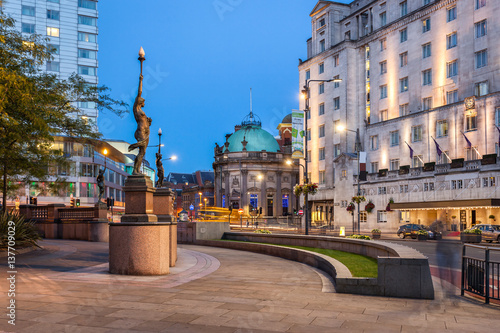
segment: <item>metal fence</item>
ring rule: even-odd
[[[500,251],[500,248],[468,244],[464,244],[463,248],[462,259],[461,290],[461,294],[463,297],[465,291],[477,295],[484,297],[486,305],[492,300],[500,300],[500,261],[490,260],[490,251]],[[484,252],[484,259],[481,259],[467,255],[467,248],[473,248],[485,251]]]

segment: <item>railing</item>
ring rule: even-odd
[[[498,300],[500,301],[500,261],[494,261],[490,260],[490,251],[500,251],[500,248],[498,248],[469,244],[464,244],[463,248],[462,259],[461,290],[461,294],[463,297],[465,291],[485,298],[485,303],[488,304],[491,299]],[[472,257],[466,255],[467,248],[474,248],[484,250],[484,259],[480,259]]]
[[[450,168],[450,164],[440,164],[435,166],[435,173],[438,174],[448,173],[448,172]]]
[[[469,161],[465,161],[464,164],[466,170],[475,170],[480,168],[481,166],[481,160],[473,160]]]
[[[40,220],[48,219],[49,214],[49,210],[47,206],[39,206],[41,207],[36,207],[32,208],[31,214],[31,218],[35,219]]]
[[[58,209],[59,219],[63,220],[64,219],[91,219],[95,217],[95,208],[93,207],[82,207],[78,208],[62,208]]]

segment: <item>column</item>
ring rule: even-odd
[[[282,177],[282,171],[277,171],[276,174],[276,189],[275,208],[274,207],[276,217],[280,217],[283,215],[282,198],[282,187],[281,183]]]
[[[241,192],[241,207],[239,208],[243,208],[248,205],[247,199],[248,197],[247,193],[248,183],[248,170],[244,169],[246,170],[241,170],[242,177]]]
[[[267,210],[266,212],[267,204],[267,193],[266,189],[267,187],[266,182],[267,174],[266,172],[262,172],[262,178],[260,186],[261,186],[261,198],[259,206],[262,207],[263,211],[262,215],[267,215]]]
[[[228,208],[229,208],[230,200],[231,189],[230,188],[230,173],[227,171],[224,172],[225,184],[225,206],[223,207]]]

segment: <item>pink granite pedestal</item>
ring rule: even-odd
[[[156,191],[153,196],[154,207],[154,214],[157,215],[158,222],[169,223],[170,225],[170,267],[174,267],[177,260],[177,223],[175,215],[173,215],[174,210],[173,205],[175,198],[174,191],[169,188],[156,188]]]

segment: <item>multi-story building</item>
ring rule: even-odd
[[[359,0],[346,4],[330,1],[319,1],[311,13],[312,38],[307,41],[307,59],[299,64],[301,90],[306,80],[327,80],[338,77],[342,82],[310,82],[308,133],[308,167],[312,181],[321,183],[318,194],[310,197],[313,211],[333,209],[336,225],[350,228],[352,218],[346,208],[357,191],[357,161],[354,149],[356,136],[352,131],[360,130],[362,150],[367,152],[367,181],[361,180],[361,194],[374,203],[375,207],[371,214],[364,211],[365,202],[361,204],[361,230],[380,229],[393,230],[405,222],[428,224],[438,220],[447,225],[448,229],[465,228],[500,214],[498,189],[500,165],[497,159],[500,117],[500,51],[494,38],[498,30],[500,2],[489,0]],[[343,125],[351,131],[338,132],[336,125]]]
[[[87,0],[4,0],[0,2],[3,6],[3,12],[16,20],[16,28],[26,34],[38,34],[49,38],[49,45],[53,51],[53,59],[45,64],[45,71],[55,74],[62,79],[66,79],[74,73],[81,75],[89,84],[98,84],[97,72],[98,66],[98,31],[97,22],[98,16],[97,1]],[[83,117],[87,117],[92,123],[96,123],[98,112],[92,102],[79,102],[79,107],[83,112]]]

